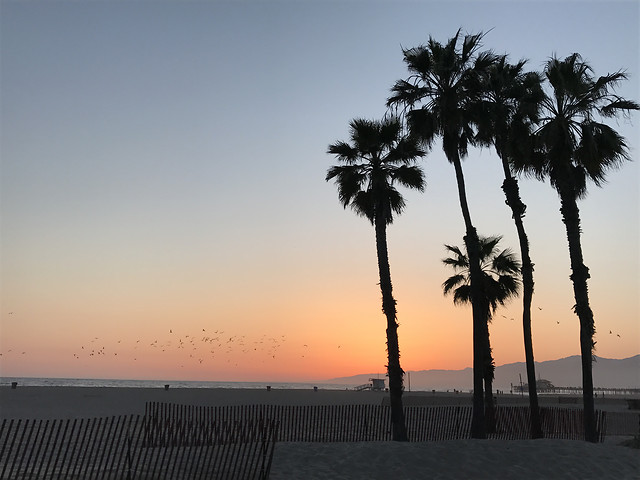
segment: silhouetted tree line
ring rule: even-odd
[[[389,388],[394,441],[408,440],[402,407],[403,373],[400,362],[397,316],[389,265],[386,229],[406,206],[398,186],[424,191],[425,175],[418,163],[440,137],[443,151],[454,168],[461,211],[465,225],[464,248],[446,245],[451,256],[442,261],[456,271],[443,284],[444,294],[453,293],[454,302],[472,304],[473,349],[473,401],[472,438],[484,438],[493,426],[492,380],[494,367],[488,325],[497,306],[517,295],[522,285],[524,342],[531,415],[531,438],[542,438],[538,404],[531,327],[531,309],[534,284],[528,238],[523,223],[526,207],[519,194],[518,175],[549,181],[559,195],[561,216],[566,229],[575,302],[574,311],[579,318],[582,367],[585,441],[597,442],[592,375],[595,325],[588,294],[589,271],[583,260],[578,200],[586,197],[588,180],[601,187],[608,169],[620,167],[630,157],[625,139],[603,120],[640,109],[639,104],[615,94],[617,85],[628,78],[624,70],[598,77],[577,52],[563,59],[550,57],[542,73],[526,71],[524,59],[512,65],[507,56],[482,49],[483,34],[462,34],[460,30],[443,44],[430,37],[426,44],[402,51],[409,76],[393,84],[387,103],[387,113],[382,120],[353,119],[350,124],[350,142],[337,141],[327,149],[340,163],[327,171],[326,180],[335,180],[340,202],[371,222],[375,231],[383,314],[386,319]],[[520,246],[521,264],[510,250],[498,250],[499,237],[479,237],[471,216],[462,165],[470,147],[494,147],[504,170],[503,190],[515,224]]]

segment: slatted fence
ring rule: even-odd
[[[391,440],[390,406],[386,405],[361,405],[295,406],[263,405],[215,407],[198,406],[200,407],[151,402],[146,405],[149,441],[162,442],[168,431],[177,432],[190,438],[197,438],[212,434],[210,425],[211,419],[223,419],[230,422],[253,418],[273,418],[280,422],[279,441],[294,442],[332,442],[387,441]],[[472,406],[405,406],[404,410],[407,429],[411,441],[438,441],[470,438]],[[543,431],[546,438],[571,439],[584,439],[582,410],[556,407],[542,407],[540,411]],[[496,408],[496,429],[488,438],[501,439],[530,439],[530,419],[529,408],[525,406],[501,406]],[[596,411],[597,428],[603,441],[606,430],[606,412]]]
[[[214,419],[222,419],[229,423],[254,418],[273,418],[279,421],[278,441],[301,442],[341,442],[364,441],[381,441],[390,439],[390,421],[387,407],[377,405],[286,406],[268,405],[206,407],[158,403],[147,403],[145,416],[148,420],[147,438],[150,443],[163,443],[169,434],[197,438],[218,433],[211,431],[210,422]]]
[[[384,405],[287,406],[269,405],[213,407],[186,406],[162,403],[147,403],[145,417],[135,415],[103,418],[64,420],[3,420],[0,424],[0,476],[3,480],[26,479],[192,479],[206,478],[229,479],[268,479],[276,440],[291,442],[346,442],[391,440],[390,406]],[[472,406],[406,406],[404,410],[410,441],[438,441],[469,438],[472,413]],[[544,435],[548,438],[584,439],[582,410],[542,406],[540,410]],[[529,439],[529,407],[501,406],[496,409],[496,430],[488,436],[497,439]],[[603,441],[607,427],[605,412],[596,411],[597,427]],[[636,415],[615,420],[617,430],[630,419],[637,423]]]
[[[584,439],[583,409],[571,409],[556,407],[540,407],[541,426],[545,438],[580,440]],[[496,431],[489,434],[489,438],[504,439],[525,439],[530,438],[530,408],[525,406],[496,407]],[[599,433],[599,441],[603,442],[607,429],[607,412],[596,410],[596,428]]]
[[[211,421],[210,430],[219,433],[214,436],[190,438],[181,432],[170,432],[159,442],[149,442],[147,419],[136,415],[116,417],[66,420],[3,420],[0,425],[0,476],[3,480],[24,479],[150,479],[196,479],[205,478],[228,479],[268,479],[277,433],[277,421],[260,419],[231,422],[219,419]]]
[[[607,412],[606,423],[606,429],[607,435],[618,435],[627,436],[640,435],[640,413],[630,412]]]

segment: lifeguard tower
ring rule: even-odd
[[[374,391],[381,391],[385,390],[385,381],[383,377],[383,379],[375,378],[370,378],[369,380],[371,383],[371,390]]]
[[[355,390],[360,391],[366,390],[379,391],[385,391],[385,382],[384,378],[380,379],[381,378],[370,378],[369,381],[370,383],[365,384],[355,387]]]

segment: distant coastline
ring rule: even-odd
[[[227,382],[205,381],[161,380],[102,379],[60,378],[14,377],[0,377],[0,386],[7,386],[16,381],[19,386],[38,387],[98,387],[121,388],[163,388],[168,385],[172,388],[209,389],[213,388],[224,389],[264,389],[268,386],[274,389],[301,390],[311,390],[315,388],[326,390],[342,390],[356,386],[346,383],[278,382]]]
[[[230,389],[264,389],[268,386],[274,389],[301,390],[311,390],[315,387],[322,390],[350,390],[369,382],[369,378],[385,378],[384,373],[370,373],[322,380],[315,382],[273,382],[265,381],[242,382],[190,381],[171,379],[96,379],[78,378],[0,377],[0,386],[7,386],[14,382],[21,386],[46,387],[103,387],[126,388],[163,388],[166,384],[173,388],[184,388],[205,389],[209,388]],[[409,391],[470,392],[472,383],[472,368],[466,368],[461,370],[432,370],[408,371],[405,376],[405,390]],[[608,359],[598,357],[594,365],[594,387],[599,388],[640,388],[640,354],[624,359]],[[580,356],[573,356],[555,360],[535,363],[540,377],[549,380],[557,387],[581,388],[580,371]],[[517,362],[496,367],[494,387],[509,394],[512,385],[518,385],[520,378],[526,379],[526,368],[524,362]]]
[[[405,376],[405,389],[413,391],[451,391],[456,390],[468,393],[472,388],[472,369],[468,367],[461,370],[446,370],[438,369],[414,371],[406,371]],[[634,356],[622,359],[610,359],[597,357],[593,365],[594,388],[640,388],[640,354]],[[580,388],[582,384],[581,375],[581,359],[580,355],[577,355],[549,361],[536,362],[536,372],[539,378],[548,380],[557,387],[567,387]],[[519,385],[521,380],[526,383],[526,366],[524,361],[497,366],[495,370],[494,388],[508,393],[513,386]],[[371,373],[328,379],[327,383],[350,385],[366,383],[369,378],[376,378],[381,374]]]

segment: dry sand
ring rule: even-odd
[[[609,438],[604,444],[590,444],[582,441],[554,440],[483,441],[471,440],[419,443],[373,442],[341,443],[277,443],[271,474],[272,480],[291,479],[430,479],[582,479],[640,479],[640,451],[618,445],[620,438]],[[289,390],[173,389],[101,388],[77,387],[19,387],[15,390],[0,386],[0,418],[85,418],[127,414],[143,414],[145,403],[151,401],[193,405],[227,405],[278,404],[284,405],[381,404],[387,394],[380,392]],[[433,404],[466,404],[471,401],[468,395],[438,394],[406,394],[417,398],[414,402]],[[597,407],[618,411],[623,408],[624,402],[611,399]],[[518,403],[517,398],[511,398],[507,403]]]
[[[271,480],[316,479],[392,479],[396,480],[479,479],[501,480],[506,479],[601,479],[640,479],[640,451],[610,444],[590,444],[581,441],[559,440],[523,440],[509,441],[487,440],[456,440],[452,441],[420,443],[372,442],[320,444],[282,443],[276,445],[271,476]]]
[[[0,419],[23,418],[39,419],[56,418],[86,418],[133,414],[144,415],[146,402],[163,402],[184,405],[215,406],[238,405],[259,405],[263,404],[288,405],[381,404],[388,393],[367,391],[309,390],[248,389],[196,388],[130,388],[104,387],[24,387],[18,386],[15,390],[3,385],[0,389]]]

